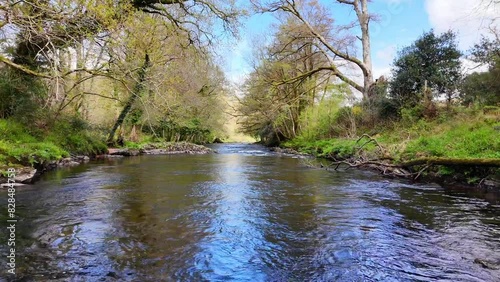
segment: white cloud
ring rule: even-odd
[[[387,64],[389,64],[393,61],[397,51],[397,49],[396,45],[389,45],[381,49],[376,52],[376,58],[381,61]]]
[[[476,72],[484,72],[488,71],[488,66],[484,64],[479,64],[467,59],[463,58],[460,59],[460,60],[462,64],[462,73],[465,74],[470,74]]]
[[[376,65],[373,69],[374,79],[377,79],[383,76],[387,79],[388,78],[391,76],[391,68],[390,66],[382,67],[376,67]]]
[[[493,3],[489,5],[490,1],[484,0],[425,0],[425,7],[429,17],[429,22],[436,32],[440,33],[445,32],[451,29],[459,32],[460,48],[467,51],[474,43],[479,41],[481,34],[487,34],[487,30],[490,25],[498,26],[498,19],[495,23],[494,19],[500,14],[500,6]]]
[[[383,48],[379,49],[375,54],[375,58],[373,66],[373,70],[374,78],[376,79],[383,75],[387,78],[390,76],[391,70],[390,64],[392,63],[396,55],[397,51],[397,45],[388,45]]]

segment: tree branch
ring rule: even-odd
[[[47,79],[53,78],[49,75],[45,74],[31,70],[26,67],[23,66],[15,63],[10,60],[2,55],[0,55],[0,62],[2,62],[9,66],[21,71],[28,75],[40,77],[45,78],[49,78]]]

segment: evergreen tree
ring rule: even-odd
[[[449,31],[438,36],[432,31],[425,33],[411,45],[401,50],[393,63],[393,67],[392,72],[393,78],[390,84],[390,96],[401,106],[414,106],[422,99],[421,94],[426,84],[432,91],[434,95],[440,95],[444,93],[450,95],[456,90],[456,86],[460,79],[461,75],[461,65],[460,61],[461,53],[457,48],[456,34],[451,31]]]

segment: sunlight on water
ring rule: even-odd
[[[307,167],[301,159],[276,154],[259,145],[226,144],[213,146],[220,153],[211,155],[144,156],[95,162],[88,165],[49,173],[38,184],[18,190],[19,214],[18,278],[26,281],[388,281],[498,281],[500,260],[500,210],[496,199],[487,200],[461,192],[447,190],[434,185],[416,185],[382,178],[372,173],[355,170],[332,172]],[[2,243],[7,234],[2,232]]]

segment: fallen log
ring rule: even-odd
[[[397,164],[392,164],[375,160],[361,160],[363,159],[341,161],[333,162],[330,166],[337,165],[333,170],[337,170],[341,164],[347,165],[347,169],[361,167],[369,167],[379,171],[385,175],[391,175],[401,177],[417,179],[421,176],[423,172],[433,165],[458,166],[470,166],[493,167],[500,167],[500,159],[463,159],[441,158],[421,158]],[[423,166],[418,171],[414,172],[412,168],[418,166]]]
[[[466,159],[444,158],[435,158],[429,157],[431,158],[421,158],[405,162],[398,164],[398,166],[403,167],[411,167],[419,165],[435,165],[456,166],[477,166],[496,167],[500,167],[500,159]]]
[[[341,165],[346,165],[347,169],[351,168],[368,167],[380,171],[382,174],[417,179],[430,167],[439,165],[451,167],[485,167],[496,168],[500,167],[500,158],[491,159],[471,158],[472,159],[458,158],[426,157],[400,162],[395,162],[394,158],[388,154],[386,149],[379,144],[377,140],[369,135],[364,134],[356,141],[354,149],[356,151],[350,158],[339,161],[333,158],[334,162],[329,166],[335,166],[334,170],[338,170]],[[374,144],[379,148],[378,157],[372,158],[363,153],[363,148],[370,143]],[[361,141],[367,139],[365,142],[359,145]]]

